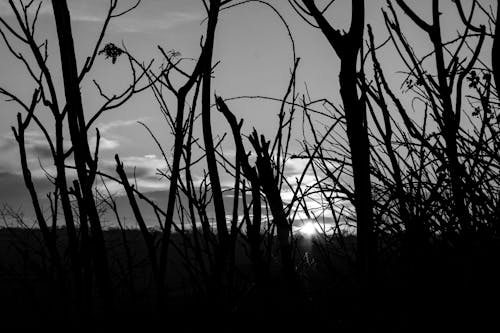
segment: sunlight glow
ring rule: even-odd
[[[312,222],[308,222],[305,224],[299,229],[300,233],[306,236],[310,236],[309,237],[314,235],[317,234],[317,229],[314,223]]]

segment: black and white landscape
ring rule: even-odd
[[[268,331],[403,332],[452,331],[466,328],[479,333],[496,322],[500,292],[500,89],[500,38],[497,33],[498,0],[479,0],[0,0],[0,329],[123,330],[262,332]]]

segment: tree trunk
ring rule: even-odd
[[[357,234],[357,261],[361,280],[367,282],[371,279],[371,273],[376,255],[376,237],[374,228],[372,194],[370,175],[370,150],[366,117],[366,106],[364,101],[359,98],[357,88],[357,74],[356,64],[363,41],[365,7],[364,0],[352,0],[351,26],[348,33],[342,34],[331,26],[312,0],[303,0],[304,5],[317,22],[319,27],[340,59],[341,65],[339,78],[340,90],[346,118],[347,132],[353,168],[354,192],[354,204],[356,212]]]
[[[212,61],[215,33],[220,7],[220,0],[211,0],[208,16],[208,21],[206,41],[204,46],[205,50],[205,55],[203,63],[202,78],[202,89],[201,93],[202,101],[202,125],[205,150],[213,200],[216,218],[216,222],[219,242],[216,257],[216,275],[220,276],[225,269],[226,263],[228,256],[229,236],[226,221],[225,211],[216,158],[211,125],[211,89]]]
[[[83,109],[79,85],[77,66],[70,20],[70,14],[66,0],[52,0],[52,5],[54,13],[59,42],[59,46],[63,77],[69,130],[72,143],[74,149],[73,154],[79,182],[81,186],[82,196],[85,211],[89,220],[95,248],[95,259],[96,276],[102,293],[108,306],[112,304],[111,287],[104,237],[92,190],[93,180],[94,176],[87,174],[87,165],[92,166],[97,162],[92,159],[88,143]]]

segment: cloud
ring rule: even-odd
[[[28,158],[35,157],[42,160],[51,158],[52,156],[49,144],[47,143],[46,139],[41,132],[33,131],[26,131],[25,134],[25,142]],[[13,135],[5,135],[2,137],[0,137],[0,152],[5,153],[18,153],[18,145]]]
[[[285,169],[284,171],[286,176],[291,177],[293,176],[299,178],[302,173],[306,167],[308,165],[309,161],[308,159],[296,158],[292,158],[287,160],[285,165]],[[312,169],[310,165],[307,170],[307,174],[312,174]]]
[[[123,16],[116,18],[111,21],[110,28],[118,32],[136,33],[140,32],[144,33],[167,30],[180,25],[193,22],[200,21],[203,17],[201,13],[184,11],[178,11],[172,10],[168,3],[161,2],[153,6],[146,4],[139,5],[139,7]],[[104,22],[108,9],[108,1],[94,0],[72,0],[68,3],[72,21],[94,24]],[[0,16],[15,16],[7,0],[0,0]],[[48,1],[42,1],[38,16],[53,15],[52,7]],[[133,1],[127,1],[125,2],[120,2],[116,12],[121,12],[129,8],[136,3]],[[30,14],[34,14],[39,2],[35,0],[30,9]]]
[[[25,141],[28,161],[31,171],[32,177],[37,178],[46,178],[47,173],[52,176],[55,176],[56,172],[52,157],[52,153],[44,135],[40,132],[36,131],[27,131],[25,134]],[[0,137],[0,160],[1,170],[7,171],[17,174],[21,174],[19,163],[18,145],[12,134]],[[100,142],[100,151],[107,151],[115,149],[120,145],[119,139],[105,137],[101,135]],[[89,138],[89,143],[91,151],[95,151],[96,137],[94,136]],[[63,143],[66,150],[72,145],[68,138]],[[69,168],[67,171],[68,176],[74,172]]]
[[[45,178],[45,171],[40,167],[40,163],[51,175],[55,174],[50,147],[44,135],[39,131],[33,130],[25,132],[25,141],[28,160],[32,173],[33,177],[40,178]],[[100,140],[100,152],[112,151],[118,148],[120,144],[125,138],[114,133],[113,130],[127,126],[136,125],[138,121],[146,121],[147,117],[129,120],[119,120],[97,125],[100,130],[101,135]],[[19,160],[18,145],[12,134],[4,134],[0,139],[0,169],[17,174],[22,174],[19,165]],[[148,155],[144,158],[150,163],[144,168],[150,170],[149,165],[153,165],[154,168],[159,165],[155,155]],[[147,164],[139,159],[135,160],[131,159],[124,159],[125,162],[135,164],[140,171],[141,166]],[[95,150],[96,136],[89,136],[89,145],[92,152]],[[72,145],[68,137],[63,143],[66,150]],[[110,162],[114,165],[114,160]]]
[[[318,217],[330,219],[336,214],[341,213],[345,216],[350,215],[352,206],[346,198],[342,194],[334,190],[335,187],[332,182],[327,179],[321,182],[322,188],[321,192],[315,191],[310,192],[300,205],[296,201],[291,212],[296,212],[296,219],[301,220],[307,220],[314,217]],[[308,165],[309,159],[290,159],[286,161],[285,170],[285,177],[290,187],[282,190],[281,197],[285,203],[290,203],[294,197],[295,192],[297,188],[297,182],[302,177],[301,187],[302,191],[312,188],[317,188],[318,180],[314,174],[312,167]],[[297,193],[299,197],[303,194]],[[332,168],[336,167],[332,163]]]
[[[170,11],[166,11],[160,14],[153,13],[151,17],[143,17],[136,15],[129,15],[120,17],[113,22],[114,27],[121,31],[130,33],[139,32],[150,32],[167,30],[180,25],[193,22],[200,21],[203,17],[198,13],[180,12]]]
[[[108,8],[108,2],[93,0],[87,0],[83,1],[77,0],[70,0],[68,4],[70,10],[71,20],[85,22],[103,22]],[[49,1],[34,1],[29,10],[30,15],[34,15],[39,4],[41,3],[39,12],[39,16],[48,15],[53,15],[52,6]],[[0,0],[0,16],[14,16],[14,13],[10,5],[7,0]],[[21,11],[21,7],[14,1],[19,11]],[[23,0],[24,4],[29,3],[25,0]]]
[[[153,154],[148,154],[143,156],[134,156],[122,157],[120,158],[124,165],[124,169],[129,182],[136,185],[139,190],[143,192],[149,192],[167,190],[169,182],[162,176],[158,173],[158,170],[166,171],[167,166],[164,160]],[[104,160],[101,164],[101,171],[108,174],[116,176],[116,162],[113,160]],[[123,187],[115,182],[107,181],[106,184],[112,193],[123,194]]]
[[[0,172],[0,188],[3,189],[0,193],[0,204],[8,204],[14,207],[22,206],[26,208],[30,207],[29,197],[22,175],[16,174],[9,172]],[[52,188],[52,185],[45,179],[34,178],[33,180],[36,189],[39,194],[39,198],[42,199],[45,197],[45,193],[49,192]]]
[[[143,118],[139,118],[127,120],[117,120],[106,123],[101,123],[96,126],[99,130],[101,134],[109,133],[112,129],[125,127],[127,126],[138,125],[138,122],[145,122],[150,118],[144,117]]]
[[[105,137],[101,136],[99,142],[99,150],[102,151],[107,150],[111,150],[115,149],[121,145],[117,139],[109,139]],[[89,145],[91,150],[93,151],[95,150],[96,142],[97,138],[94,136],[89,139]]]
[[[113,132],[114,129],[120,129],[124,127],[138,125],[138,122],[145,122],[149,118],[143,117],[144,118],[139,118],[127,120],[117,120],[105,123],[101,123],[94,126],[99,129],[100,137],[100,143],[99,147],[100,151],[111,150],[118,148],[121,142],[127,139]],[[92,151],[95,149],[96,141],[96,136],[89,137],[89,144]]]
[[[89,1],[70,1],[69,5],[70,9],[71,19],[76,21],[101,22],[105,19],[103,15],[96,15],[90,14],[87,7],[80,4]],[[52,15],[53,13],[52,7],[49,1],[34,1],[29,10],[30,14],[34,15],[40,3],[41,3],[39,12],[39,16],[48,15]],[[14,16],[14,13],[10,5],[7,0],[0,0],[0,15],[5,16]],[[15,2],[14,2],[18,10],[21,11],[21,7]],[[28,1],[24,1],[25,5]]]
[[[14,138],[13,139],[13,135],[8,136],[6,135],[2,136],[4,137],[0,137],[0,152],[5,152],[10,151],[16,148],[17,148],[17,144]]]

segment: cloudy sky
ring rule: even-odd
[[[253,2],[222,12],[216,36],[214,61],[221,61],[215,72],[213,86],[216,93],[226,98],[248,95],[256,95],[280,98],[285,91],[293,61],[291,46],[286,30],[277,15],[265,5]],[[125,16],[113,20],[104,41],[126,46],[137,59],[146,62],[156,58],[153,68],[159,68],[162,59],[157,46],[180,52],[185,58],[197,58],[200,50],[199,44],[205,28],[203,4],[200,0],[143,0],[139,7]],[[139,187],[146,192],[163,193],[166,183],[160,179],[155,170],[166,168],[161,155],[147,132],[138,122],[147,124],[168,152],[173,141],[168,127],[150,93],[145,91],[121,107],[103,115],[95,124],[101,132],[101,170],[114,173],[113,154],[118,153],[125,164],[134,167]],[[305,24],[285,0],[270,0],[288,22],[295,39],[297,54],[301,59],[297,82],[299,91],[306,92],[305,86],[313,99],[328,98],[333,101],[338,100],[338,63],[337,58],[320,32]],[[0,104],[0,201],[29,211],[29,204],[19,168],[17,146],[10,129],[14,123],[18,107],[2,98]],[[106,12],[108,0],[68,0],[72,17],[72,25],[80,67],[92,49]],[[93,70],[82,83],[82,94],[87,117],[91,116],[104,102],[91,81],[96,80],[110,96],[125,88],[130,76],[126,61],[120,58],[114,66],[109,61],[99,56]],[[245,118],[243,132],[248,133],[255,126],[260,132],[271,136],[277,126],[277,111],[280,105],[271,101],[239,100],[228,103],[238,118]],[[4,42],[0,40],[0,86],[28,100],[34,87],[21,63],[10,54]],[[40,132],[34,128],[27,133],[26,139],[34,175],[40,194],[51,190],[44,180],[46,172],[53,172],[48,149]],[[36,37],[40,42],[47,38],[49,45],[49,65],[60,90],[59,95],[63,96],[55,30],[50,2],[45,0],[40,13]],[[367,4],[367,23],[373,24],[379,42],[387,35],[383,26],[380,8],[385,5],[385,0],[369,0]],[[338,28],[348,29],[349,0],[337,0],[328,15]],[[443,20],[447,32],[455,32],[456,14],[448,1],[443,1]],[[407,25],[409,38],[419,44],[419,51],[424,52],[429,48],[424,35]],[[229,129],[224,121],[215,111],[213,121],[215,135],[221,135]],[[7,0],[0,0],[0,16],[10,23],[15,23]],[[408,1],[418,13],[428,13],[430,0]],[[383,65],[391,72],[397,71],[399,65],[387,51]],[[300,172],[301,161],[290,164],[288,176],[293,177]],[[119,7],[124,9],[135,2],[130,0],[119,0]],[[48,110],[41,110],[39,116],[47,121],[51,118],[42,114]],[[299,146],[295,141],[301,138],[297,135],[294,139],[294,150]],[[229,144],[225,151],[230,157],[231,151]],[[111,186],[112,192],[119,189]]]

